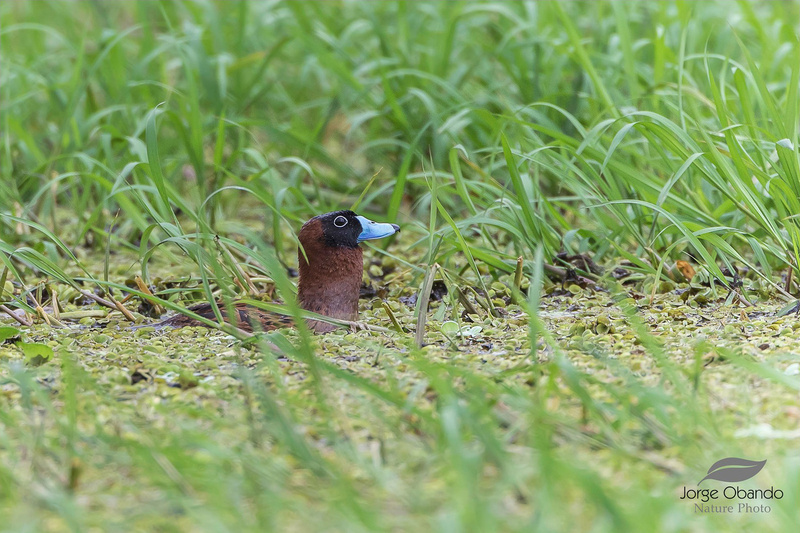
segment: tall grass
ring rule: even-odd
[[[69,3],[55,4],[52,15],[76,22],[68,28],[31,22],[37,12],[23,3],[6,7],[4,89],[5,176],[3,203],[17,214],[54,222],[56,205],[68,202],[84,215],[79,236],[103,231],[118,208],[125,210],[116,233],[131,241],[149,225],[136,196],[146,196],[154,184],[167,183],[185,200],[180,210],[202,208],[210,224],[229,217],[236,194],[214,194],[226,185],[247,186],[273,209],[299,220],[314,212],[307,195],[326,206],[342,205],[377,171],[377,181],[362,205],[395,216],[429,211],[421,169],[428,155],[444,177],[443,205],[479,222],[493,221],[516,244],[511,256],[529,252],[542,241],[549,255],[564,245],[603,252],[606,235],[641,257],[650,248],[677,258],[683,249],[707,261],[720,256],[740,263],[757,261],[759,269],[796,267],[794,208],[797,174],[797,52],[794,2],[765,6],[737,3],[735,22],[721,22],[719,8],[669,4],[622,9],[611,4],[566,4],[554,3],[348,6],[346,18],[336,16],[338,5],[241,3],[231,10],[214,3],[109,5],[75,9]],[[146,123],[157,107],[165,181],[147,166]],[[11,243],[18,238],[6,219],[2,236]],[[722,30],[703,34],[702,28],[722,25]],[[501,133],[511,140],[501,154]],[[119,31],[101,29],[118,20]],[[279,236],[279,217],[270,228]],[[524,231],[521,239],[508,225]]]

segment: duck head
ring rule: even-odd
[[[298,235],[301,246],[298,252],[299,275],[298,290],[298,299],[300,306],[307,310],[334,318],[353,321],[358,319],[358,301],[363,272],[363,257],[360,242],[386,237],[400,231],[399,225],[374,222],[349,210],[343,210],[316,216],[304,224]],[[333,325],[317,321],[309,321],[309,325],[316,333],[324,333],[337,328]]]

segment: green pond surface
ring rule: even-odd
[[[1,470],[20,489],[3,505],[12,523],[22,523],[33,508],[41,512],[40,528],[57,531],[74,524],[101,527],[103,520],[159,530],[188,530],[213,513],[217,520],[268,522],[280,528],[327,524],[320,516],[346,494],[358,495],[328,525],[334,530],[348,527],[349,513],[366,512],[360,519],[377,527],[404,527],[429,521],[451,505],[464,505],[475,495],[453,493],[463,483],[452,476],[460,472],[486,487],[486,507],[502,507],[504,527],[524,527],[546,498],[558,495],[574,512],[573,520],[586,525],[616,518],[586,503],[585,485],[567,484],[542,494],[547,462],[594,479],[625,513],[636,516],[643,498],[690,529],[721,517],[695,519],[692,504],[676,497],[683,486],[694,486],[712,462],[728,455],[768,460],[768,464],[791,464],[792,444],[799,437],[800,322],[795,314],[779,315],[786,302],[760,301],[751,307],[726,304],[726,289],[668,283],[668,293],[643,293],[637,285],[617,286],[621,292],[547,282],[534,321],[513,301],[511,276],[486,280],[500,316],[492,316],[472,297],[474,315],[453,304],[449,294],[430,304],[423,348],[416,348],[413,298],[421,281],[409,270],[368,253],[364,282],[379,290],[361,301],[361,321],[388,331],[339,331],[310,339],[313,361],[302,354],[304,340],[292,329],[282,330],[265,340],[244,342],[210,328],[133,328],[120,312],[65,304],[64,313],[92,309],[106,315],[63,321],[64,328],[41,323],[21,329],[21,340],[53,347],[52,360],[32,360],[11,338],[0,347],[3,439],[0,443]],[[756,486],[786,485],[783,471],[766,466]],[[735,523],[771,525],[776,515],[744,514]],[[132,262],[116,257],[112,275],[129,276]],[[464,455],[458,458],[440,447],[461,439]],[[169,272],[184,280],[192,268],[172,265]],[[778,501],[771,513],[795,513]],[[393,329],[385,304],[405,331]],[[554,527],[565,524],[563,516],[543,520]],[[157,321],[135,313],[139,325]],[[626,504],[634,493],[640,504]]]

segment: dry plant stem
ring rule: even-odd
[[[33,324],[23,317],[18,315],[13,311],[4,305],[0,305],[0,311],[8,315],[19,323],[24,326],[30,326]]]
[[[385,333],[389,333],[393,331],[391,329],[379,326],[374,326],[363,322],[353,321],[344,321],[344,323],[354,329],[359,330],[365,330],[378,332]]]
[[[61,321],[53,316],[49,315],[43,310],[42,311],[42,312],[48,323],[47,324],[52,326],[54,324],[57,326],[62,327],[66,327]]]
[[[139,290],[144,293],[154,298],[154,296],[147,285],[145,284],[143,279],[138,275],[136,275],[134,280]],[[152,302],[155,312],[160,315],[164,313],[165,309],[159,304],[155,302]]]
[[[79,292],[86,297],[91,299],[97,303],[113,310],[119,310],[130,322],[135,322],[135,318],[127,308],[117,301],[109,294],[110,301],[102,298],[90,292],[83,289],[79,289]]]
[[[55,289],[51,287],[51,295],[52,293],[51,299],[53,310],[53,315],[56,320],[60,320],[60,311],[59,306],[60,308],[58,297],[58,293]]]
[[[415,340],[416,345],[422,348],[424,341],[425,326],[427,319],[427,310],[430,297],[430,293],[435,276],[440,267],[438,263],[434,263],[428,270],[422,290],[418,300],[418,314],[416,327]]]
[[[273,282],[272,278],[267,277],[263,276],[254,276],[249,279],[254,283],[271,283]]]
[[[35,308],[40,317],[46,322],[49,327],[55,325],[60,327],[64,327],[64,324],[58,319],[54,316],[49,315],[35,300],[33,301],[37,304]]]
[[[515,271],[514,284],[517,290],[520,290],[523,277],[523,267],[524,265],[522,256],[519,256],[517,260],[516,267]]]
[[[91,299],[97,303],[101,305],[117,311],[117,307],[111,302],[83,289],[79,289],[79,292],[84,296]]]
[[[752,307],[754,304],[749,301],[744,294],[737,291],[736,295],[740,303],[742,303],[748,307]]]
[[[50,323],[50,318],[44,310],[39,302],[36,297],[35,298],[32,292],[29,296],[35,305],[34,307],[39,317],[43,319],[47,325],[52,326],[51,321]],[[42,294],[39,294],[40,299]],[[37,292],[41,292],[38,289]]]
[[[30,234],[30,230],[29,226],[20,221],[16,223],[15,232],[18,235],[26,235]],[[14,216],[20,218],[24,218],[25,211],[22,205],[18,202],[14,202],[13,209]],[[32,212],[28,215],[34,220],[37,218]]]
[[[234,276],[232,279],[233,282],[242,294],[244,294],[248,292],[247,288],[243,285],[239,278]],[[254,295],[249,295],[252,296]]]
[[[114,306],[114,308],[120,311],[125,317],[127,319],[131,322],[135,322],[135,318],[129,310],[123,305],[114,299],[110,292],[108,296]]]
[[[564,279],[567,273],[566,269],[545,263],[543,265],[543,269],[547,272],[554,275],[560,277],[558,278]]]
[[[786,282],[785,285],[784,290],[787,294],[791,293],[791,288],[793,277],[793,269],[789,266],[788,271],[786,278]]]
[[[43,308],[39,305],[37,304],[35,308],[39,317],[43,319],[48,325],[51,325],[49,316],[44,312]]]
[[[104,310],[80,310],[78,311],[71,311],[63,312],[59,315],[61,319],[78,320],[82,318],[103,318],[108,315],[108,311]]]
[[[49,326],[57,325],[56,326],[64,327],[64,324],[59,320],[53,316],[48,315],[41,306],[37,303],[35,307],[38,314],[45,322]]]

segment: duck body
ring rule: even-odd
[[[298,250],[299,279],[298,284],[298,304],[305,310],[341,320],[355,321],[358,317],[358,302],[363,272],[363,253],[359,243],[368,240],[383,238],[398,232],[401,228],[394,224],[377,223],[347,210],[328,213],[314,217],[304,224],[297,236],[301,246]],[[218,306],[224,320],[246,331],[267,331],[293,325],[291,317],[269,312],[241,303],[234,303],[234,317],[229,317],[224,303],[218,302]],[[185,315],[174,315],[158,325],[177,327],[203,324]],[[326,333],[337,329],[336,325],[316,320],[307,320],[309,328],[316,333]],[[203,317],[217,320],[211,303],[202,303],[188,308]]]

